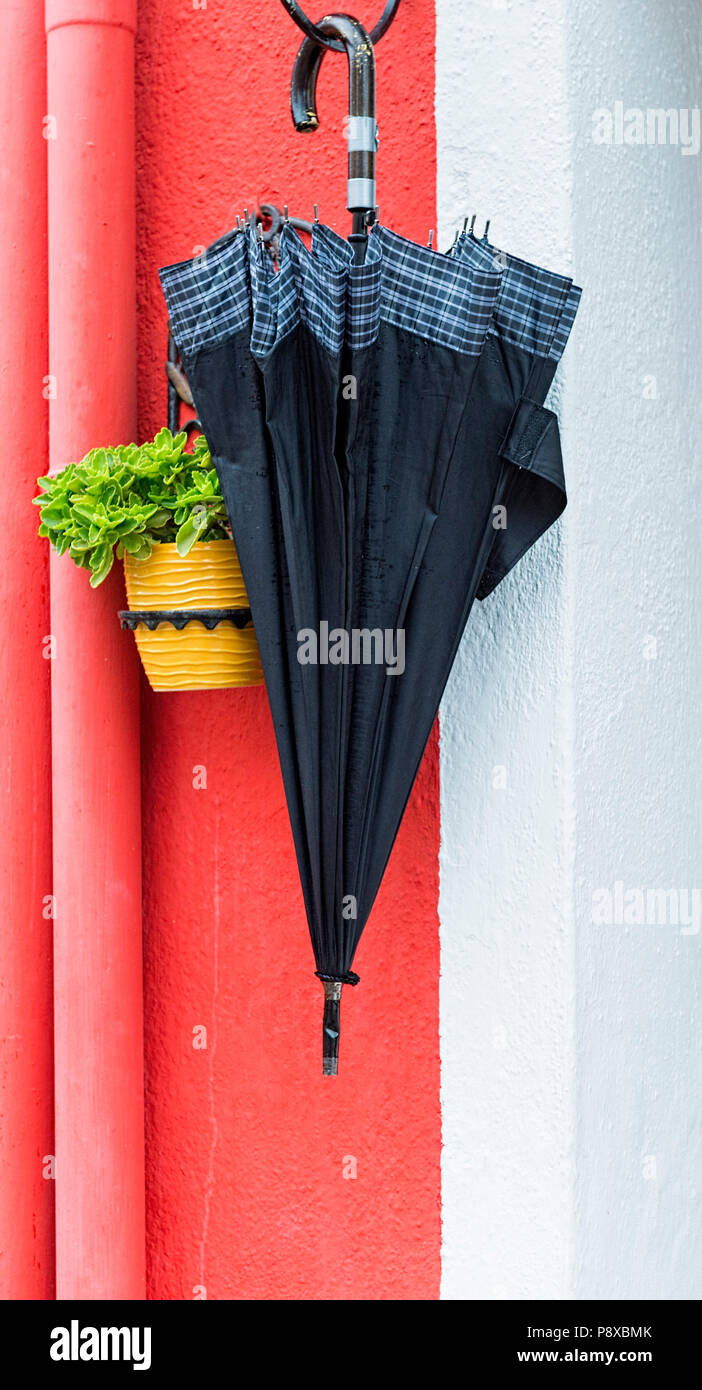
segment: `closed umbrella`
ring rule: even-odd
[[[316,966],[324,985],[323,1068],[326,1075],[337,1071],[341,987],[358,981],[351,964],[379,886],[474,597],[484,597],[559,513],[565,500],[556,418],[542,404],[574,315],[578,293],[568,281],[507,261],[484,243],[466,237],[445,257],[375,223],[367,239],[358,222],[352,245],[316,221],[309,248],[288,223],[280,233],[276,265],[251,226],[220,240],[203,255],[160,272],[173,332],[221,482],[246,583],[269,695]]]

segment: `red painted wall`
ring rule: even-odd
[[[143,768],[147,1125],[147,1243],[150,1298],[276,1299],[436,1299],[439,1279],[438,840],[438,745],[432,740],[376,907],[356,958],[362,984],[344,992],[340,1076],[320,1076],[321,987],[314,969],[265,690],[156,695],[143,688]],[[137,53],[137,165],[139,289],[139,431],[146,437],[165,420],[165,314],[156,267],[188,255],[227,230],[243,207],[270,200],[308,218],[316,201],[323,220],[345,233],[346,62],[341,55],[328,55],[320,84],[321,131],[306,137],[294,133],[288,110],[289,79],[300,36],[277,2],[164,0],[141,6]],[[378,47],[379,199],[382,220],[419,239],[435,224],[434,7],[431,0],[404,0],[396,24]],[[383,999],[390,993],[405,997],[411,1027],[392,1032]],[[353,8],[370,25],[381,10],[377,0]],[[207,1028],[207,1049],[193,1048],[193,1029]],[[207,786],[196,790],[194,770],[205,767]]]

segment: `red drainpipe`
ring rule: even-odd
[[[4,79],[0,84],[0,128],[3,133],[0,160],[0,371],[7,390],[3,412],[3,463],[0,472],[0,511],[5,539],[0,576],[0,606],[5,626],[2,644],[2,714],[0,736],[2,830],[0,838],[0,1299],[44,1299],[53,1297],[53,1253],[51,965],[51,825],[49,664],[45,639],[49,632],[47,543],[38,539],[36,509],[30,505],[36,478],[48,465],[48,407],[41,388],[47,368],[46,156],[41,124],[46,108],[43,0],[4,0],[0,10],[0,42],[4,59]]]
[[[118,569],[98,591],[90,590],[87,573],[51,555],[52,706],[54,878],[56,909],[54,957],[57,1295],[60,1299],[141,1299],[145,1291],[139,675],[133,641],[120,631],[115,611],[125,603]],[[46,0],[49,134],[49,369],[56,387],[50,406],[50,461],[54,471],[98,444],[126,442],[135,437],[135,268],[134,41],[137,0]]]

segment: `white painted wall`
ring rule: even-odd
[[[700,845],[700,601],[702,570],[700,473],[702,266],[700,231],[702,155],[683,155],[679,146],[596,146],[588,137],[593,107],[698,107],[702,101],[702,14],[698,0],[644,5],[571,4],[568,36],[575,129],[573,222],[575,263],[589,291],[569,371],[568,429],[576,448],[571,457],[572,507],[566,531],[576,573],[574,607],[577,989],[577,1222],[575,1288],[578,1297],[699,1297],[702,1278],[702,938],[670,925],[595,926],[592,922],[592,891],[619,880],[628,888],[702,888]],[[655,658],[644,659],[645,644],[651,636],[658,644]],[[654,376],[657,396],[645,399],[646,380]]]
[[[442,708],[441,995],[444,1237],[443,1298],[694,1297],[702,1275],[702,1091],[700,1065],[702,934],[681,934],[679,926],[599,926],[592,922],[592,893],[603,887],[702,889],[699,847],[700,649],[700,288],[699,200],[702,155],[683,156],[679,147],[602,147],[592,140],[592,112],[598,107],[693,107],[700,103],[700,12],[697,0],[647,5],[588,0],[437,0],[438,199],[442,247],[466,212],[492,217],[491,240],[520,255],[574,275],[585,294],[557,384],[570,503],[564,519],[483,605],[476,605]],[[493,789],[493,768],[507,767],[507,789]]]

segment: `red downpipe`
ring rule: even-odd
[[[4,618],[0,744],[2,827],[0,854],[0,1300],[53,1298],[53,1128],[51,929],[50,663],[45,640],[49,632],[47,543],[37,537],[36,509],[31,506],[36,478],[48,465],[48,406],[41,387],[47,368],[46,153],[41,124],[46,110],[43,0],[4,0],[0,9],[0,248],[0,371],[6,390],[3,413],[3,462],[0,471],[0,505],[5,541],[0,577],[0,604]]]
[[[56,909],[54,957],[57,1296],[61,1299],[142,1299],[145,1295],[139,675],[134,645],[121,633],[115,611],[124,604],[121,575],[116,570],[96,592],[68,558],[51,557],[51,630],[55,643],[52,677],[54,886]],[[135,438],[135,255],[134,44],[137,0],[46,0],[49,142],[49,284],[50,364],[55,396],[50,405],[50,458],[53,471],[94,447]]]

